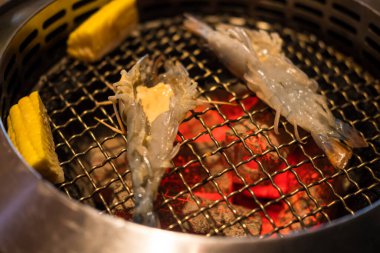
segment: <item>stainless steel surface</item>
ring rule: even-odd
[[[10,40],[23,24],[25,22],[31,17],[35,15],[40,9],[47,5],[50,1],[45,0],[29,1],[19,1],[6,1],[6,5],[1,6],[0,10],[1,16],[1,24],[0,43],[1,47],[0,48],[1,52],[0,56],[3,56],[4,51]]]
[[[0,143],[1,147],[0,160],[3,164],[0,171],[1,176],[0,207],[0,251],[9,252],[84,252],[123,252],[127,249],[131,252],[148,252],[153,251],[176,252],[230,252],[234,250],[244,252],[292,252],[296,249],[300,251],[319,252],[323,251],[330,252],[342,251],[347,252],[354,252],[359,249],[365,252],[373,252],[380,246],[376,236],[380,228],[380,210],[379,201],[375,202],[350,216],[343,217],[316,229],[304,231],[279,239],[268,239],[258,240],[254,238],[239,239],[229,238],[210,238],[170,232],[144,227],[104,215],[100,215],[95,209],[83,206],[69,199],[48,184],[40,180],[39,176],[32,172],[9,143],[4,130],[4,126],[0,123],[2,130],[0,134]],[[26,52],[17,53],[15,63],[10,69],[10,75],[15,75],[15,78],[5,78],[4,71],[12,58],[12,53],[16,52],[20,44],[31,31],[26,25],[12,40],[11,44],[5,43],[3,49],[0,60],[0,79],[2,83],[1,98],[1,117],[5,118],[11,102],[28,92],[24,81],[32,83],[25,75],[25,67],[22,63],[28,56]],[[57,37],[57,41],[46,42],[46,37],[49,33],[39,33],[36,39],[25,48],[33,48],[36,42],[41,44],[43,48],[51,46],[62,38],[74,25],[69,21],[69,25],[63,33]],[[364,31],[355,44],[363,46],[363,50],[359,50],[359,55],[368,51],[373,52],[374,60],[378,59],[375,45],[359,44],[368,36],[377,36],[371,30],[367,36]],[[35,21],[31,27],[37,27],[41,32],[43,22],[60,9],[53,9],[59,6],[57,1],[55,7],[45,9],[45,16],[35,17]],[[360,13],[362,24],[368,28],[369,22],[363,22],[371,19],[372,9]],[[216,9],[218,1],[210,1],[208,5]],[[68,13],[71,5],[71,1],[66,1],[66,6]],[[17,83],[18,87],[12,90],[7,87]],[[287,1],[286,7],[293,6],[294,1]],[[37,51],[36,56],[42,54],[43,50]],[[377,135],[372,137],[373,142],[378,139]],[[14,68],[19,70],[18,75],[15,74]],[[358,194],[363,195],[362,191],[358,188]],[[69,14],[66,20],[72,20]],[[54,28],[58,27],[63,23],[58,23]],[[329,6],[334,1],[328,1]],[[366,1],[369,6],[371,1]],[[273,1],[275,7],[277,1]]]

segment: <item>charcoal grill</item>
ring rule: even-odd
[[[228,252],[232,250],[266,252],[310,251],[373,252],[380,247],[376,235],[380,230],[380,158],[378,153],[380,136],[378,67],[380,59],[380,4],[374,1],[313,0],[307,1],[288,0],[236,1],[138,1],[141,23],[138,33],[133,34],[117,49],[100,61],[91,64],[72,59],[64,53],[68,32],[108,1],[10,1],[0,9],[2,28],[0,39],[1,118],[5,122],[11,105],[37,87],[48,110],[58,155],[65,174],[65,182],[53,188],[28,167],[9,142],[4,124],[0,122],[1,167],[0,216],[0,252],[21,252],[27,249],[32,252],[121,252],[128,249],[132,252],[160,251],[165,252]],[[354,126],[363,133],[369,143],[369,148],[356,150],[347,168],[343,170],[329,170],[324,154],[313,148],[312,138],[306,133],[302,133],[303,144],[296,141],[291,125],[282,118],[281,123],[282,134],[286,138],[278,143],[273,141],[273,122],[262,124],[261,117],[273,117],[272,110],[259,101],[250,101],[255,97],[242,82],[231,75],[202,44],[200,40],[182,28],[182,12],[196,13],[212,24],[222,22],[279,32],[285,40],[284,50],[287,56],[309,75],[317,80],[335,115]],[[145,53],[157,57],[161,54],[180,61],[199,85],[199,92],[207,99],[230,101],[238,106],[211,105],[194,110],[184,121],[178,135],[178,140],[182,145],[181,151],[164,177],[156,204],[162,229],[150,228],[129,222],[134,205],[129,171],[125,158],[125,137],[114,133],[97,122],[95,116],[115,125],[116,119],[112,107],[97,104],[113,94],[106,84],[117,82],[121,69],[129,69]],[[254,163],[259,176],[250,180],[243,169]],[[277,157],[280,164],[274,169],[263,160],[269,155]],[[250,145],[250,140],[262,140],[267,145],[259,152]],[[238,130],[246,121],[253,128],[244,132]],[[277,215],[279,207],[286,216],[285,222]],[[298,155],[296,160],[287,159],[286,152]],[[220,132],[224,136],[228,131],[229,139],[220,139]],[[284,186],[290,180],[295,183],[292,187]],[[191,207],[184,211],[184,205],[191,203]],[[221,215],[216,212],[229,213],[228,217]],[[266,196],[260,189],[272,193]],[[228,238],[232,235],[246,238]],[[315,176],[305,179],[304,174]],[[286,180],[278,180],[286,174]]]

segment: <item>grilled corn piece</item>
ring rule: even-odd
[[[70,35],[67,43],[68,47],[67,51],[72,56],[81,60],[92,62],[101,59],[106,54],[111,51],[120,44],[138,23],[138,15],[135,0],[114,0],[103,7],[82,24],[73,32]]]
[[[58,158],[55,152],[53,139],[45,108],[39,96],[38,92],[34,92],[29,96],[23,97],[16,105],[12,106],[7,120],[8,124],[8,134],[11,140],[26,161],[45,178],[53,183],[59,183],[64,181],[64,174],[62,168],[60,167]]]

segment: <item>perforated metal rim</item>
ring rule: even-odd
[[[166,0],[159,1],[149,0],[138,0],[139,13],[142,20],[175,15],[180,12],[195,12],[212,14],[217,13],[233,13],[239,15],[255,17],[261,20],[283,23],[298,30],[306,30],[311,31],[345,51],[361,60],[361,65],[367,68],[377,75],[376,67],[379,63],[380,55],[380,17],[376,8],[380,8],[379,4],[369,0],[310,0],[306,1],[294,0],[261,0],[257,1],[241,0],[231,2],[224,0],[211,0],[207,1],[187,0],[180,1]],[[0,112],[4,121],[11,104],[23,95],[17,92],[22,87],[25,92],[30,89],[51,64],[62,56],[65,38],[70,31],[92,13],[108,1],[106,0],[51,1],[47,0],[44,8],[24,24],[16,32],[10,42],[6,41],[1,49],[2,53],[0,64],[1,95]],[[13,27],[13,22],[9,25]],[[32,35],[37,32],[37,36]]]

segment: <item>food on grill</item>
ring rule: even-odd
[[[136,100],[141,102],[142,107],[150,124],[152,124],[157,117],[164,112],[169,111],[170,101],[174,94],[172,88],[167,84],[161,82],[154,86],[149,88],[145,86],[137,86],[136,91]]]
[[[179,125],[184,118],[187,112],[196,106],[196,99],[198,94],[196,89],[197,85],[190,79],[186,70],[179,62],[166,61],[164,66],[165,72],[158,75],[158,61],[154,62],[143,56],[129,72],[122,71],[120,81],[114,84],[115,95],[108,98],[114,105],[118,104],[118,116],[120,112],[122,124],[128,127],[127,138],[127,158],[132,175],[135,203],[134,218],[136,222],[152,226],[156,226],[157,219],[154,213],[153,205],[161,179],[167,168],[172,166],[171,161],[179,149],[179,145],[173,146],[176,137]]]
[[[28,96],[24,97],[10,109],[10,113],[7,119],[8,127],[8,134],[12,142],[17,149],[28,163],[31,166],[41,174],[46,179],[54,183],[60,183],[64,181],[64,174],[54,149],[55,148],[51,131],[46,110],[39,96],[38,92],[33,92]]]
[[[245,80],[252,91],[262,100],[276,111],[274,123],[275,132],[278,133],[278,127],[280,115],[284,116],[294,127],[296,138],[302,143],[297,127],[299,126],[311,133],[315,142],[325,153],[334,167],[341,169],[345,167],[352,155],[352,148],[367,147],[367,143],[357,130],[333,116],[329,108],[325,97],[317,93],[318,87],[317,82],[311,79],[288,59],[282,52],[282,40],[277,33],[269,33],[265,31],[255,31],[229,25],[219,25],[215,31],[210,26],[189,15],[183,24],[189,31],[206,39],[209,46],[216,54],[223,63],[234,75]]]
[[[88,61],[95,61],[100,59],[105,55],[117,47],[134,29],[138,22],[138,12],[136,6],[135,0],[114,0],[103,7],[82,24],[74,31],[70,35],[67,44],[68,45],[67,52],[72,56],[81,60]]]

